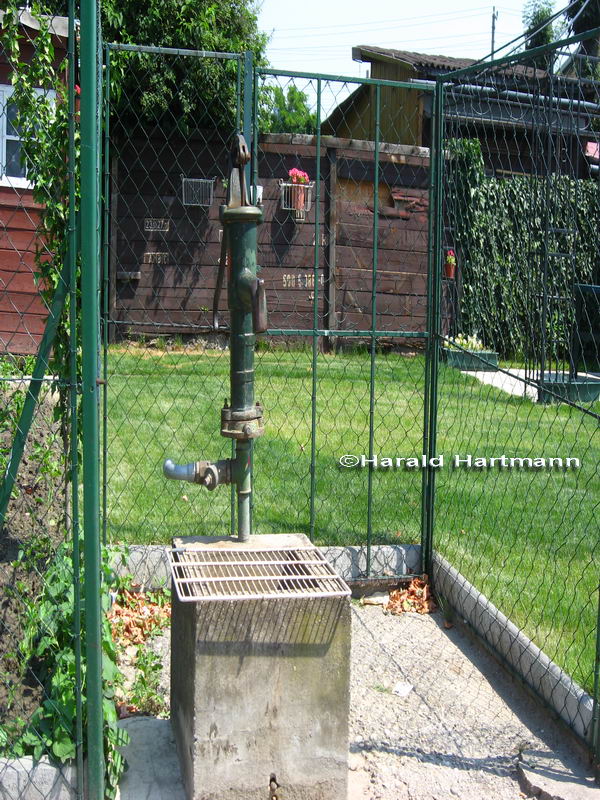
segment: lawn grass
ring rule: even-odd
[[[446,466],[437,472],[435,547],[541,647],[589,690],[592,679],[598,599],[598,531],[600,439],[597,420],[565,405],[542,406],[495,389],[442,364],[439,391],[438,453],[444,454]],[[228,457],[231,445],[219,435],[220,409],[228,393],[228,353],[144,350],[136,347],[113,347],[109,355],[108,410],[108,536],[111,541],[147,543],[169,542],[174,535],[221,534],[229,532],[230,490],[224,487],[210,493],[194,485],[168,482],[162,476],[162,461],[169,456],[178,462]],[[310,351],[281,349],[257,354],[256,396],[265,407],[266,432],[255,448],[254,530],[258,533],[310,531],[312,369]],[[326,544],[360,544],[366,542],[368,470],[340,469],[339,456],[369,452],[369,359],[366,354],[318,355],[315,473],[315,542]],[[422,450],[424,358],[377,354],[374,419],[374,452],[382,456],[421,456]],[[421,471],[381,470],[372,473],[372,542],[377,543],[416,543],[420,536]],[[577,471],[455,470],[448,465],[454,454],[481,456],[579,457],[582,467]]]

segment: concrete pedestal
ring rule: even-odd
[[[172,614],[171,715],[188,800],[346,800],[351,626],[349,597],[279,599],[207,600],[200,602],[180,602],[174,592]],[[311,545],[304,535],[254,536],[246,547],[260,549]],[[237,546],[235,541],[196,537],[176,540],[174,547],[229,548]]]

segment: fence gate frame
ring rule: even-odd
[[[317,359],[319,338],[334,336],[370,340],[369,419],[369,457],[367,500],[366,580],[382,577],[372,574],[373,520],[372,502],[373,496],[374,449],[375,373],[377,341],[381,337],[425,341],[425,372],[424,376],[422,453],[427,457],[427,466],[422,469],[420,523],[420,568],[406,578],[431,571],[435,484],[435,468],[430,465],[436,453],[437,389],[439,356],[438,340],[441,329],[442,210],[441,194],[443,168],[439,144],[440,140],[443,85],[416,82],[354,77],[257,67],[254,72],[252,123],[252,187],[258,184],[259,114],[259,80],[271,77],[308,80],[316,83],[316,101],[315,147],[316,157],[315,204],[318,208],[320,199],[321,165],[322,85],[330,81],[371,87],[374,91],[374,129],[373,230],[371,296],[371,328],[367,330],[334,330],[319,327],[319,285],[320,215],[315,213],[313,275],[313,327],[302,329],[269,328],[267,335],[278,336],[293,335],[310,337],[312,342],[311,449],[310,540],[314,540],[315,526],[317,385],[318,381]],[[399,89],[411,92],[431,93],[432,99],[431,115],[432,133],[429,155],[429,163],[426,298],[426,327],[424,331],[377,330],[377,288],[379,209],[379,180],[381,133],[381,88]]]
[[[265,335],[282,339],[286,336],[306,337],[312,344],[312,385],[310,418],[310,508],[309,537],[314,540],[316,530],[317,430],[318,376],[317,361],[320,340],[330,336],[368,342],[370,363],[368,457],[374,458],[375,374],[379,339],[414,340],[424,344],[424,376],[422,435],[422,454],[427,457],[427,466],[421,470],[420,511],[420,564],[413,574],[421,574],[429,569],[433,526],[433,505],[435,486],[435,471],[428,462],[436,453],[436,406],[438,351],[436,335],[440,328],[441,215],[439,154],[435,152],[435,134],[429,152],[426,270],[425,330],[378,330],[377,323],[378,239],[380,212],[373,213],[372,273],[366,290],[370,290],[371,326],[365,330],[333,330],[319,326],[320,287],[318,277],[321,240],[322,214],[316,213],[314,224],[312,326],[303,328],[269,328]],[[102,539],[107,543],[108,427],[108,348],[111,335],[111,308],[114,278],[110,273],[110,233],[114,191],[111,174],[110,114],[111,110],[110,81],[112,53],[120,52],[201,58],[237,60],[237,126],[251,148],[252,161],[247,167],[247,185],[251,187],[251,199],[256,200],[260,124],[259,113],[259,81],[271,78],[285,78],[312,81],[316,87],[316,122],[315,129],[316,173],[320,179],[315,182],[315,207],[319,207],[321,188],[322,91],[327,82],[371,87],[370,111],[374,116],[373,163],[373,208],[380,209],[379,189],[381,145],[382,89],[396,89],[418,93],[428,92],[432,97],[431,113],[433,129],[437,129],[440,105],[438,87],[419,83],[270,69],[256,66],[251,51],[241,54],[104,43],[104,80],[103,113],[104,119],[102,177],[104,195],[101,275],[102,293],[102,409],[101,413],[102,459]],[[374,466],[370,462],[367,477],[366,550],[366,579],[380,577],[372,571]],[[231,503],[230,533],[235,531],[235,504]]]

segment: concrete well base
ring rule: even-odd
[[[347,767],[351,623],[348,597],[259,600],[180,602],[174,595],[172,608],[171,717],[188,800],[347,800]],[[277,549],[292,544],[309,547],[310,543],[304,535],[253,536],[248,547]],[[219,539],[199,538],[176,540],[176,547],[220,547]],[[222,546],[232,547],[231,539]]]

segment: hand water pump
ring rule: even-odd
[[[248,203],[244,168],[251,158],[243,136],[238,134],[234,137],[230,158],[231,166],[228,187],[227,203],[220,210],[220,217],[223,224],[223,240],[213,308],[213,327],[219,329],[218,304],[226,266],[228,270],[228,306],[230,313],[230,402],[226,401],[221,413],[221,435],[236,440],[235,457],[214,462],[198,461],[179,466],[169,459],[164,462],[163,471],[167,478],[201,484],[211,491],[219,485],[235,483],[237,498],[237,528],[239,541],[248,541],[251,533],[251,502],[252,488],[251,473],[253,441],[264,433],[262,407],[254,398],[254,354],[256,335],[267,330],[267,314],[264,281],[257,277],[256,251],[257,247],[257,225],[262,221],[262,210]]]

